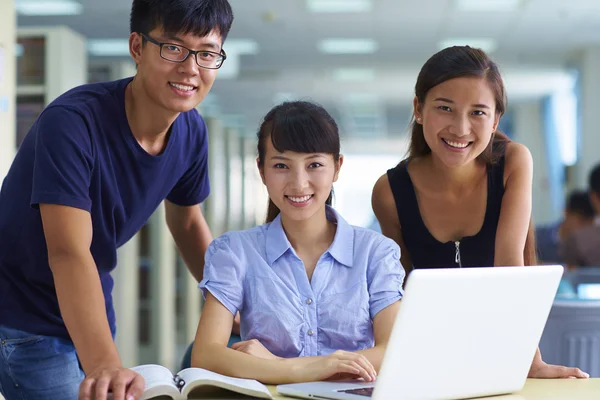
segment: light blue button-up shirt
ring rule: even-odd
[[[207,290],[234,315],[239,311],[241,318],[241,336],[243,340],[257,339],[273,354],[284,357],[327,355],[337,350],[355,351],[374,347],[372,320],[378,312],[402,298],[402,285],[405,273],[400,263],[400,250],[395,242],[374,231],[349,225],[338,213],[328,206],[327,219],[338,223],[333,243],[318,261],[310,282],[303,264],[286,237],[279,215],[273,222],[248,230],[228,233],[213,241],[207,250],[203,281],[199,285],[206,297]]]

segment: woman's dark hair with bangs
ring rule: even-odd
[[[258,163],[261,169],[264,165],[267,140],[271,140],[274,148],[280,152],[291,151],[301,153],[322,153],[331,154],[336,162],[340,159],[340,140],[338,127],[335,121],[322,106],[306,101],[293,101],[283,103],[274,107],[264,118],[257,135],[258,141]],[[280,211],[273,202],[269,200],[266,222],[272,222]],[[326,204],[331,205],[333,191],[327,199]]]
[[[483,50],[465,46],[453,46],[442,50],[432,56],[423,66],[418,76],[415,88],[415,94],[419,104],[424,104],[428,92],[434,87],[451,79],[463,77],[479,77],[485,79],[495,96],[496,116],[501,117],[507,109],[507,99],[504,84],[497,65],[493,62]],[[485,150],[477,159],[489,165],[494,164],[503,155],[510,140],[502,131],[494,131]],[[415,122],[413,117],[411,124],[411,139],[408,160],[430,154],[431,150],[424,138],[423,126]],[[531,216],[523,255],[525,265],[537,265],[535,237],[535,230]]]
[[[207,35],[214,30],[219,33],[223,42],[224,42],[230,30],[233,20],[233,12],[228,0],[133,0],[130,18],[130,33],[138,32],[147,34],[153,30],[160,27],[167,33],[178,34],[185,34],[190,33],[203,37]]]

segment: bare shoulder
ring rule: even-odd
[[[512,141],[507,145],[506,151],[505,164],[507,169],[518,169],[523,168],[532,167],[533,163],[532,156],[530,150],[523,144]]]
[[[383,174],[377,181],[374,185],[371,198],[373,210],[378,218],[390,212],[395,212],[395,202],[387,174]]]
[[[504,174],[505,178],[505,182],[514,174],[527,176],[533,174],[533,159],[530,150],[523,144],[512,141],[507,145],[505,159],[505,170]]]

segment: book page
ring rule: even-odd
[[[143,395],[142,400],[154,399],[162,396],[176,400],[182,399],[179,389],[175,384],[173,375],[170,370],[160,365],[149,364],[134,367],[130,369],[144,377],[145,381],[144,395]]]
[[[266,386],[255,380],[235,378],[222,375],[200,368],[190,368],[180,371],[178,375],[185,383],[181,391],[184,397],[188,397],[190,392],[201,386],[213,386],[229,390],[251,396],[270,399],[272,397]]]

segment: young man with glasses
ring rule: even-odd
[[[144,378],[123,367],[113,341],[116,327],[111,292],[114,282],[109,274],[116,264],[116,249],[132,237],[165,198],[167,222],[183,259],[196,279],[202,279],[204,253],[212,237],[199,205],[209,194],[206,126],[195,108],[208,93],[226,56],[222,46],[232,24],[233,14],[227,0],[134,0],[131,13],[130,53],[138,67],[135,77],[112,82],[92,84],[74,88],[53,101],[41,114],[22,143],[0,192],[0,392],[8,399],[106,399],[110,390],[115,400],[138,399],[144,389]]]

